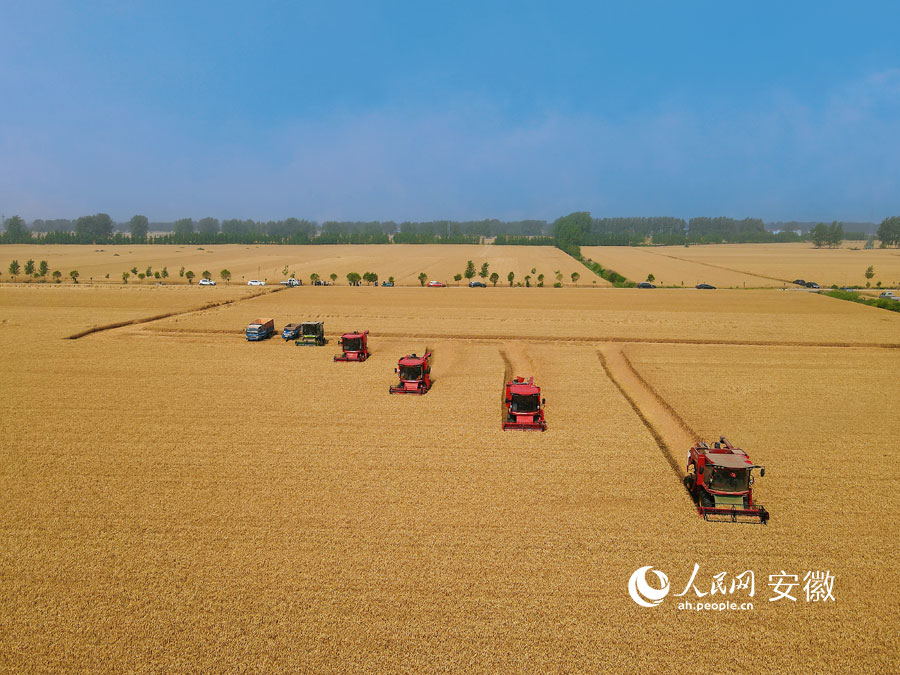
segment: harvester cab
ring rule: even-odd
[[[295,345],[302,346],[324,346],[327,342],[324,332],[324,322],[303,322],[300,327],[300,339],[295,341]]]
[[[342,353],[334,356],[334,361],[351,361],[364,362],[370,355],[367,346],[367,337],[369,330],[361,332],[357,331],[356,332],[344,333],[338,341],[342,349]]]
[[[432,356],[431,352],[427,352],[422,356],[418,356],[414,353],[403,357],[399,359],[395,372],[400,377],[397,385],[389,387],[389,394],[408,394],[423,395],[429,391],[432,386],[430,360]]]
[[[760,469],[760,477],[766,473],[763,467],[753,464],[746,452],[734,446],[723,436],[711,446],[706,442],[697,442],[689,451],[687,461],[687,474],[683,482],[696,503],[698,511],[706,520],[768,524],[769,514],[765,508],[754,501],[752,487],[755,480],[751,474],[753,469]]]
[[[544,415],[544,406],[546,402],[540,395],[541,391],[539,387],[534,385],[533,376],[526,381],[524,377],[516,377],[505,384],[504,403],[506,415],[502,426],[503,430],[536,430],[545,431],[547,427]]]

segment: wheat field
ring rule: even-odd
[[[316,273],[325,281],[332,272],[338,276],[337,283],[345,286],[347,273],[375,272],[381,281],[393,276],[398,285],[419,286],[418,274],[425,272],[429,279],[454,284],[454,274],[464,274],[468,260],[472,260],[478,272],[485,261],[500,277],[499,284],[508,285],[507,275],[513,271],[516,280],[524,282],[525,275],[532,275],[532,284],[537,284],[537,275],[544,274],[546,286],[553,286],[557,272],[563,273],[563,285],[572,286],[571,273],[576,271],[583,277],[577,285],[608,286],[608,282],[592,274],[578,262],[554,247],[471,245],[333,245],[300,246],[288,245],[216,245],[212,246],[142,245],[93,246],[85,245],[5,245],[1,251],[6,255],[0,269],[3,281],[11,281],[6,267],[15,258],[22,266],[27,259],[47,260],[51,270],[59,269],[67,282],[69,270],[77,269],[83,282],[122,284],[122,273],[135,268],[143,274],[148,266],[155,272],[167,268],[166,284],[188,284],[178,273],[181,268],[193,271],[198,279],[206,269],[219,284],[221,269],[229,269],[234,285],[256,278],[274,284],[292,274],[307,283],[311,274]],[[141,280],[132,275],[128,284],[154,285],[157,278]]]
[[[866,285],[865,271],[871,265],[876,275],[870,280],[873,286],[880,281],[884,287],[900,287],[900,250],[893,248],[864,250],[861,242],[845,242],[843,247],[832,249],[827,248],[815,249],[810,243],[770,244],[734,244],[655,247],[646,250],[657,255],[676,260],[673,265],[691,264],[696,271],[697,277],[714,274],[719,270],[761,277],[769,283],[759,282],[758,286],[781,286],[783,282],[789,283],[798,278],[816,282],[823,286]],[[663,273],[663,277],[675,274],[674,269]],[[615,268],[616,261],[613,255],[609,266]],[[738,285],[722,282],[722,286]],[[748,279],[746,287],[752,287]],[[602,258],[596,259],[606,265]],[[627,249],[621,252],[627,256]],[[690,276],[686,270],[683,275]]]
[[[68,670],[425,671],[652,671],[895,672],[900,664],[898,534],[900,475],[892,446],[900,431],[894,409],[900,366],[900,315],[811,294],[764,290],[511,289],[325,288],[270,289],[21,284],[0,286],[2,395],[0,467],[5,492],[0,517],[0,668],[11,673]],[[703,522],[680,483],[686,449],[672,442],[652,410],[633,405],[617,386],[622,367],[601,356],[619,349],[653,394],[700,437],[728,436],[768,470],[755,489],[773,516],[768,527]],[[628,577],[642,565],[664,570],[680,593],[695,563],[701,565],[697,585],[708,591],[713,573],[756,570],[753,611],[679,611],[672,596],[656,608],[641,608],[628,597]],[[501,432],[501,389],[508,372],[534,376],[547,400],[547,433]],[[249,320],[265,313],[277,322],[324,319],[329,345],[303,349],[277,339],[249,344],[240,333]],[[835,574],[834,601],[771,601],[768,574],[822,569]],[[432,390],[424,397],[389,396],[397,357],[428,348],[434,353]],[[372,357],[364,363],[334,363],[335,336],[349,329],[370,329]],[[698,633],[731,646],[713,649]],[[105,325],[118,327],[65,339]]]

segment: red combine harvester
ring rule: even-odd
[[[399,384],[389,387],[389,394],[410,394],[423,395],[429,391],[432,385],[432,381],[430,377],[430,365],[431,351],[419,357],[414,353],[400,358],[394,372],[399,375]]]
[[[502,426],[503,430],[535,430],[546,431],[547,425],[544,416],[544,406],[546,401],[540,397],[540,388],[533,383],[533,376],[526,381],[524,377],[516,377],[505,385],[504,403],[506,411],[506,416]]]
[[[363,362],[370,356],[367,346],[367,337],[369,330],[361,332],[356,332],[344,333],[338,341],[342,349],[342,354],[334,356],[334,361],[346,362],[350,361]]]
[[[763,467],[753,464],[748,455],[742,450],[733,446],[723,435],[711,448],[706,442],[697,442],[689,451],[687,462],[687,474],[684,480],[685,485],[697,505],[698,512],[707,520],[734,522],[748,522],[766,524],[770,515],[763,506],[754,502],[752,491],[754,479],[750,474],[753,469],[760,468],[760,476],[764,476],[765,471]]]

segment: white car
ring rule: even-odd
[[[210,279],[202,278],[198,283],[199,285],[208,286],[215,286],[216,282]]]
[[[251,280],[246,284],[249,286],[264,286],[266,285],[264,281],[256,280]]]

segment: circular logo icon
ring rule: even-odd
[[[631,575],[628,585],[629,593],[634,602],[644,607],[653,607],[661,603],[670,590],[669,581],[667,577],[663,572],[653,569],[652,566],[645,566],[638,569]],[[652,571],[656,576],[662,588],[654,588],[648,584],[647,577],[648,571]]]

